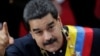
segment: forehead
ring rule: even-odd
[[[54,21],[55,23],[57,20],[53,18],[51,14],[49,14],[40,19],[37,18],[37,19],[30,20],[29,22],[30,28],[42,28],[46,26],[50,23]]]

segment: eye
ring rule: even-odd
[[[49,30],[53,30],[54,26],[52,25],[53,26],[49,26],[48,30],[51,31]]]
[[[42,31],[36,31],[35,34],[42,34]]]
[[[49,27],[50,29],[54,27],[55,26],[51,26]]]

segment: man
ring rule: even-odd
[[[9,34],[7,27],[7,23],[5,21],[3,24],[1,29],[0,30],[0,56],[81,56],[81,54],[84,55],[90,55],[92,56],[100,54],[98,52],[99,49],[94,48],[95,46],[96,45],[96,47],[100,47],[99,43],[97,46],[96,42],[97,43],[96,41],[92,42],[96,44],[95,45],[93,45],[93,48],[89,47],[88,50],[87,50],[84,52],[85,49],[86,49],[88,48],[83,48],[84,50],[83,50],[84,53],[82,53],[80,50],[81,47],[84,46],[81,43],[83,40],[83,28],[79,27],[78,26],[77,29],[79,34],[76,35],[80,35],[80,39],[82,37],[81,41],[79,40],[80,42],[76,41],[76,43],[78,46],[75,46],[75,38],[76,34],[75,36],[76,31],[74,27],[72,26],[65,27],[63,28],[61,23],[60,18],[56,9],[52,3],[48,0],[31,0],[26,6],[24,10],[24,17],[25,23],[27,27],[28,31],[29,29],[29,34],[28,34],[22,38],[21,38],[14,40],[13,40]],[[94,33],[97,33],[98,29],[93,33],[97,36],[96,37],[97,42],[100,38],[98,38],[99,36]],[[85,35],[89,37],[89,38],[87,38],[88,40],[92,40],[92,38],[90,38],[92,35],[94,34],[91,34],[87,35],[89,34]],[[90,48],[95,50],[94,51],[94,52],[89,53],[90,52]],[[87,33],[92,33],[92,30],[90,30],[85,33],[89,32]],[[93,41],[88,41],[91,47],[91,42]],[[80,29],[79,31],[78,29],[78,28]],[[82,32],[81,34],[79,33]],[[85,46],[86,46],[88,45],[84,45]],[[88,29],[90,29],[89,27]],[[86,52],[87,52],[86,54],[85,52]],[[78,45],[77,43],[78,42]]]

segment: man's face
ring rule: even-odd
[[[46,16],[41,19],[38,19],[30,20],[29,23],[31,31],[31,32],[33,39],[35,39],[38,46],[41,48],[50,52],[52,52],[56,51],[62,46],[63,38],[61,30],[62,26],[61,28],[61,22],[58,20],[54,19],[51,15],[52,14],[47,14]]]

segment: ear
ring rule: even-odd
[[[33,31],[29,31],[29,32],[31,35],[34,40],[34,38],[32,32]]]
[[[32,32],[30,31],[29,32],[32,36]]]
[[[33,34],[31,33],[33,32],[29,31],[30,34]]]
[[[59,15],[58,18],[58,19],[61,26],[63,28],[62,20],[61,19]]]

